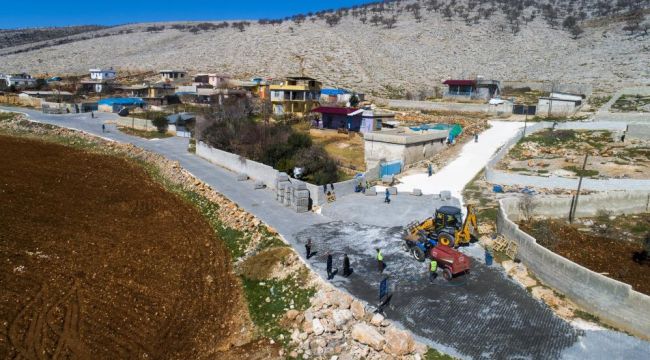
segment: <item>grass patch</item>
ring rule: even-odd
[[[575,317],[588,321],[600,324],[601,323],[600,318],[594,315],[589,313],[582,310],[577,309],[574,313]]]
[[[294,310],[305,311],[310,305],[310,299],[315,293],[315,288],[304,288],[301,283],[299,277],[292,277],[281,280],[265,280],[261,281],[249,279],[244,277],[242,280],[244,290],[248,303],[249,312],[252,320],[259,328],[262,336],[271,338],[287,347],[290,340],[289,331],[285,328],[281,326],[280,321],[284,313],[293,306]]]
[[[597,176],[600,172],[596,170],[584,169],[586,170],[581,169],[576,166],[568,166],[563,168],[565,170],[571,171],[575,173],[578,176],[586,177],[590,177]]]
[[[157,138],[157,139],[173,137],[173,135],[166,132],[160,132],[156,130],[152,131],[149,131],[124,127],[119,127],[119,130],[124,133],[129,135],[136,136],[147,139],[152,139]]]
[[[573,130],[552,130],[548,129],[542,131],[536,132],[520,140],[519,144],[526,142],[532,142],[537,143],[543,146],[554,146],[571,141],[575,140],[576,136],[576,132]]]
[[[526,168],[522,168],[517,167],[513,168],[508,169],[511,171],[518,172],[524,171],[528,171],[530,170]]]
[[[650,233],[650,225],[648,224],[639,223],[634,225],[630,228],[631,233],[639,234]]]
[[[545,169],[544,169],[537,170],[537,173],[540,174],[548,174],[549,172],[550,171]]]
[[[487,223],[489,222],[496,223],[497,220],[498,208],[487,208],[485,209],[481,209],[477,211],[477,219],[479,223]]]
[[[455,360],[456,358],[446,354],[444,354],[435,349],[429,347],[427,351],[424,355],[424,359],[427,360]]]
[[[595,111],[601,107],[606,103],[611,100],[612,96],[608,95],[609,96],[593,96],[589,98],[588,102],[592,109]]]

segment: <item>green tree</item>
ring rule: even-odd
[[[168,127],[168,122],[166,116],[162,114],[157,114],[152,120],[152,125],[153,125],[157,128],[158,132],[162,133],[166,132],[166,131]]]

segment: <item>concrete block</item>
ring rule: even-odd
[[[450,200],[451,198],[451,192],[449,191],[442,191],[441,190],[440,195],[441,200]]]
[[[254,185],[254,189],[262,189],[266,187],[266,186],[263,182],[258,180],[259,181],[256,181]]]
[[[237,176],[237,181],[245,181],[249,179],[247,178],[249,178],[247,174],[243,173],[239,173]]]
[[[411,193],[411,195],[416,196],[422,196],[422,191],[419,189],[413,189]]]
[[[293,193],[293,197],[296,198],[309,198],[309,190],[303,189],[305,190],[294,190]]]
[[[394,181],[394,176],[392,175],[386,175],[381,178],[382,182],[388,184],[392,184]]]
[[[283,172],[277,175],[277,181],[289,181],[289,175]]]
[[[392,195],[397,195],[398,193],[397,188],[395,187],[389,187],[387,188],[391,196]]]
[[[376,188],[374,187],[372,187],[366,190],[364,195],[367,196],[375,196],[377,195]]]
[[[307,185],[303,182],[294,182],[293,185],[294,189],[297,190],[307,190]]]

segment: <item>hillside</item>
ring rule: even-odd
[[[68,43],[37,42],[0,49],[0,71],[26,71],[34,73],[85,73],[91,67],[108,66],[132,70],[148,70],[166,68],[224,72],[239,76],[261,75],[277,77],[299,72],[303,65],[306,74],[320,78],[328,85],[342,86],[380,95],[401,96],[406,89],[412,92],[429,91],[443,79],[481,75],[502,80],[576,82],[591,84],[596,90],[650,83],[650,43],[643,10],[637,10],[637,29],[629,28],[631,8],[648,5],[648,0],[636,1],[605,13],[600,3],[592,0],[576,0],[550,10],[534,1],[499,0],[479,3],[475,0],[404,1],[326,13],[308,14],[283,21],[263,21],[247,23],[179,23],[133,24],[83,33],[68,37]],[[574,24],[565,24],[566,18],[575,12]],[[519,7],[507,8],[508,3],[517,3]]]

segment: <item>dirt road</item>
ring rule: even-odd
[[[228,346],[235,334],[231,329],[240,329],[243,307],[240,285],[231,271],[227,250],[195,208],[178,197],[167,192],[147,175],[142,168],[126,160],[39,141],[0,136],[0,187],[0,269],[2,288],[0,295],[0,358],[17,358],[28,359],[66,357],[81,358],[194,358],[215,357],[217,351]]]

